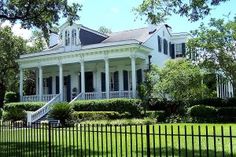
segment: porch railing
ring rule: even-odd
[[[40,96],[38,95],[31,95],[23,96],[21,101],[24,102],[32,102],[39,101],[48,102],[49,101],[57,95],[58,94],[50,94],[46,95],[42,95],[42,99],[40,101]]]
[[[28,124],[30,124],[37,121],[38,120],[44,116],[49,112],[51,107],[52,107],[52,105],[59,101],[60,101],[60,94],[57,95],[42,107],[39,109],[33,112],[27,112],[27,120]]]
[[[81,99],[79,100],[84,100],[99,99],[106,99],[106,92],[88,92],[84,93],[81,93],[76,96],[70,103],[70,104],[75,101]],[[109,93],[109,97],[112,98],[131,98],[132,96],[132,95],[131,91],[110,91]]]

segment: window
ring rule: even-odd
[[[67,29],[65,32],[65,44],[67,47],[70,43],[70,33]]]
[[[162,40],[160,36],[158,36],[158,51],[161,52],[162,52]]]
[[[164,50],[164,54],[168,54],[168,43],[166,39],[164,39],[163,42]]]
[[[76,36],[77,34],[76,33],[76,29],[73,29],[72,32],[72,45],[76,45],[77,40]]]
[[[182,44],[176,44],[175,46],[176,48],[176,52],[175,50],[176,54],[177,55],[182,54]]]

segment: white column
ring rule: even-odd
[[[39,68],[39,100],[42,101],[43,91],[43,71],[41,65]]]
[[[220,97],[219,90],[219,77],[220,76],[216,75],[216,85],[217,97]]]
[[[53,73],[52,80],[52,94],[56,94],[56,77]]]
[[[109,93],[110,95],[109,90],[110,92],[109,85],[109,81],[110,83],[109,78],[109,61],[107,57],[105,60],[105,73],[106,87],[106,98],[109,99]]]
[[[23,94],[23,82],[24,76],[24,72],[22,68],[20,68],[20,85],[19,89],[20,99],[22,102]]]
[[[40,94],[39,93],[39,71],[37,70],[35,70],[36,78],[35,77],[36,85],[36,95]]]
[[[119,70],[119,91],[123,91],[124,89],[123,76],[123,72],[122,68],[120,69]]]
[[[59,86],[60,100],[63,101],[64,97],[64,90],[63,92],[64,84],[63,69],[63,65],[61,64],[59,64]]]
[[[81,61],[80,65],[81,67],[81,93],[85,94],[83,93],[85,93],[85,74],[84,65],[84,61]]]
[[[135,98],[136,96],[136,68],[135,57],[131,57],[131,63],[132,77],[132,97]]]

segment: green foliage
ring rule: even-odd
[[[216,118],[217,116],[217,109],[215,107],[202,105],[196,105],[194,106],[193,106],[188,109],[188,113],[191,117],[198,118]]]
[[[16,109],[28,111],[35,111],[40,108],[44,105],[45,105],[45,102],[18,102],[16,103],[8,103],[4,105],[4,110],[7,111],[14,109]]]
[[[120,113],[129,112],[132,116],[136,116],[140,115],[142,107],[141,109],[141,105],[140,107],[141,101],[137,99],[105,99],[101,100],[79,100],[72,103],[73,107],[75,111],[115,111]]]
[[[166,111],[147,111],[146,114],[146,116],[152,119],[156,119],[158,123],[159,122],[164,122],[166,120],[167,116],[165,112]]]
[[[0,64],[1,62],[0,71],[0,107],[1,107],[3,103],[6,90],[12,91],[17,89],[16,87],[18,79],[17,77],[18,71],[19,70],[18,65],[15,61],[15,60],[19,58],[19,55],[24,54],[26,51],[26,41],[25,41],[20,37],[13,35],[13,34],[10,27],[5,27],[0,29]],[[10,89],[13,85],[14,89]]]
[[[3,113],[3,109],[1,107],[0,109],[0,121],[2,119]]]
[[[203,83],[202,78],[203,80],[203,73],[199,67],[193,64],[185,59],[179,59],[175,60],[171,60],[167,62],[166,63],[164,67],[158,71],[159,79],[156,88],[156,92],[161,99],[164,99],[168,97],[170,99],[176,101],[188,100],[204,98],[209,96],[209,92],[207,86]]]
[[[234,20],[225,22],[223,19],[211,19],[208,25],[202,24],[198,29],[192,32],[193,38],[188,41],[187,45],[188,49],[188,53],[192,55],[192,57],[196,62],[198,64],[202,67],[213,73],[218,72],[222,72],[217,74],[219,75],[223,74],[223,77],[227,77],[225,78],[232,83],[234,87],[234,91],[236,91],[236,61],[235,63],[236,57],[235,41],[236,39],[236,17]]]
[[[13,122],[22,120],[25,121],[26,119],[26,113],[23,109],[13,108],[11,109],[10,109],[5,112],[4,112],[3,116],[3,120],[6,121],[13,121]]]
[[[151,118],[147,118],[139,119],[133,118],[135,119],[126,119],[110,120],[101,120],[85,121],[80,123],[83,124],[97,124],[102,125],[100,124],[105,125],[134,125],[149,124],[155,124],[156,122],[156,120]]]
[[[211,9],[216,6],[227,0],[212,0],[208,1],[204,0],[194,0],[189,3],[191,1],[177,0],[143,0],[141,4],[137,7],[134,10],[137,15],[142,16],[146,16],[148,22],[154,24],[160,23],[165,21],[167,17],[174,13],[175,14],[179,14],[180,16],[184,16],[188,18],[191,21],[196,21],[203,18],[210,13]]]
[[[111,29],[107,28],[104,26],[100,26],[98,30],[100,32],[104,34],[111,34],[112,33]]]
[[[219,107],[217,113],[219,118],[236,118],[236,107],[221,107],[220,109]]]
[[[19,100],[19,95],[17,93],[13,92],[6,92],[5,95],[4,99],[4,103],[18,102]]]
[[[129,118],[132,116],[129,113],[125,112],[126,113],[121,113],[113,111],[83,111],[79,112],[73,112],[72,116],[72,120],[74,121],[78,121],[93,120],[109,120],[116,119]]]
[[[60,120],[60,123],[63,125],[61,126],[66,126],[68,123],[69,125],[69,123],[72,118],[72,116],[73,110],[71,105],[65,102],[60,102],[62,103],[58,103],[54,105],[53,106],[49,114],[49,116],[57,120]]]
[[[48,1],[42,0],[33,1],[29,0],[16,0],[12,1],[2,1],[0,6],[0,10],[2,10],[0,13],[0,20],[8,20],[13,23],[19,21],[24,28],[29,28],[36,27],[42,30],[43,31],[45,36],[49,35],[48,34],[48,29],[54,26],[52,25],[54,24],[58,24],[59,20],[61,16],[66,17],[67,17],[69,22],[76,21],[74,20],[79,20],[78,11],[82,9],[81,8],[82,6],[76,3],[72,3],[72,5],[68,5],[67,1],[61,0],[52,0]]]

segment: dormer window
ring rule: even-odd
[[[70,33],[67,29],[65,32],[65,44],[67,47],[70,43]]]
[[[77,40],[76,35],[77,37],[76,30],[77,29],[73,29],[72,32],[72,45],[76,45]]]

